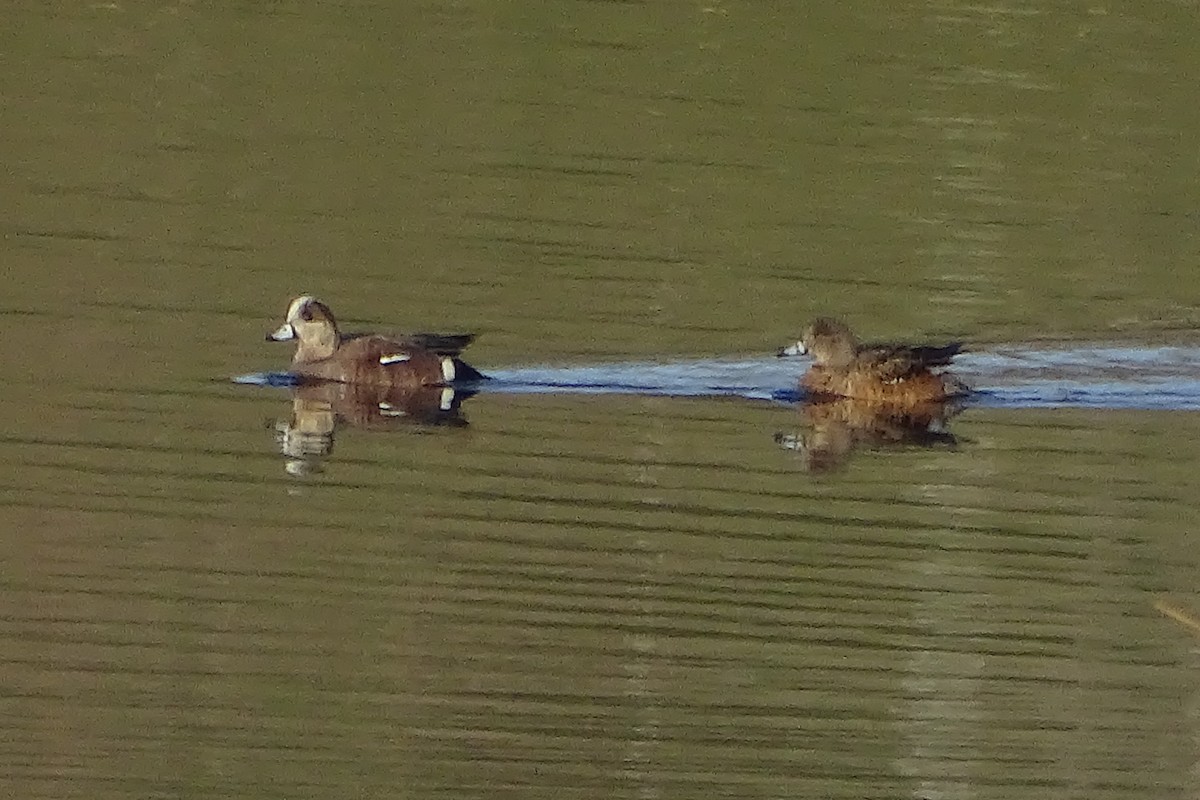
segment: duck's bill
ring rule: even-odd
[[[290,324],[286,323],[271,333],[267,334],[266,339],[270,341],[287,341],[295,338],[295,330]]]
[[[798,341],[790,345],[780,349],[777,353],[777,357],[784,357],[806,355],[807,351],[802,342]]]

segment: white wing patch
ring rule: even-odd
[[[403,408],[398,408],[387,402],[381,402],[378,406],[381,416],[392,417],[403,417],[408,415]]]
[[[407,353],[396,353],[392,354],[384,354],[379,357],[379,363],[386,366],[392,364],[405,362],[411,360],[411,355]]]
[[[443,379],[447,382],[454,382],[456,375],[456,369],[453,358],[443,357],[441,360],[441,368]]]

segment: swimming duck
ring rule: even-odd
[[[780,356],[810,355],[815,363],[800,380],[800,385],[816,398],[835,396],[874,402],[911,403],[942,400],[967,394],[970,390],[954,377],[932,369],[948,366],[956,355],[964,350],[961,342],[942,345],[861,344],[845,323],[831,318],[818,318],[807,327],[797,342],[778,351]]]
[[[265,338],[272,341],[297,341],[297,347],[290,371],[302,377],[346,383],[392,387],[444,385],[484,379],[485,375],[459,359],[460,352],[474,340],[474,334],[416,334],[398,336],[370,333],[341,334],[330,308],[309,294],[291,300],[284,323]]]

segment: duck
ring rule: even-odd
[[[813,321],[804,331],[799,340],[779,351],[778,356],[810,355],[815,362],[800,380],[800,385],[813,399],[850,398],[867,402],[907,404],[946,400],[967,395],[971,390],[952,375],[936,370],[950,365],[954,357],[965,350],[962,342],[953,342],[943,345],[861,344],[850,328],[839,319],[821,317]]]
[[[485,375],[460,359],[460,354],[475,338],[475,334],[432,334],[424,333],[396,336],[374,333],[341,333],[330,307],[311,295],[301,295],[289,303],[284,323],[265,337],[270,341],[297,341],[297,347],[292,361],[291,372],[302,379],[394,388],[411,388],[423,386],[442,386],[484,380]]]

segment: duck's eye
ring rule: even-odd
[[[301,319],[306,322],[311,322],[314,318],[314,314],[311,307],[305,305],[300,311],[299,315]]]

